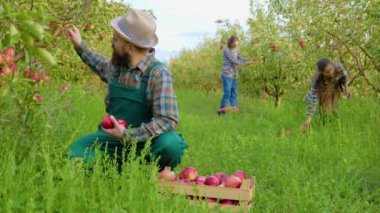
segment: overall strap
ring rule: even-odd
[[[151,65],[150,65],[146,71],[142,76],[142,84],[146,84],[147,83],[151,72],[157,68],[158,67],[162,65],[164,65],[164,64],[158,61],[153,62]]]

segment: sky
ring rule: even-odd
[[[157,29],[156,33],[159,39],[159,43],[156,47],[156,56],[159,60],[168,61],[179,52],[182,48],[193,49],[205,38],[215,37],[218,25],[215,21],[219,19],[228,19],[232,22],[238,22],[244,27],[250,15],[249,9],[250,1],[246,0],[222,1],[224,0],[124,0],[123,2],[128,4],[135,9],[141,9],[152,10],[156,18]]]

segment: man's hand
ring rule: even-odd
[[[350,90],[349,92],[348,86],[343,86],[343,92],[344,96],[346,99],[350,99],[351,95]]]
[[[125,127],[121,124],[119,124],[113,115],[110,115],[110,118],[114,126],[114,128],[110,129],[104,129],[102,126],[102,130],[105,132],[106,132],[112,136],[116,138],[120,138],[119,139],[123,138],[123,134],[125,130]]]
[[[68,33],[70,39],[76,48],[77,47],[81,44],[82,41],[80,33],[77,27],[73,26],[72,29],[69,30]]]

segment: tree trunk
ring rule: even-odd
[[[280,106],[281,105],[281,101],[282,99],[280,95],[276,95],[275,98],[275,106],[276,108]]]

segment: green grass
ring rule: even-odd
[[[253,201],[252,211],[265,212],[378,212],[380,208],[380,132],[379,99],[354,97],[353,100],[340,102],[339,117],[325,121],[315,118],[308,133],[299,133],[299,127],[305,118],[305,105],[300,97],[285,99],[281,107],[274,108],[273,100],[268,100],[249,97],[239,97],[240,112],[217,117],[216,112],[222,94],[177,90],[180,115],[179,131],[190,146],[176,172],[187,166],[195,166],[201,175],[208,175],[220,171],[228,173],[240,169],[257,178],[256,195]],[[26,129],[17,122],[17,114],[8,98],[1,99],[0,136],[0,212],[208,212],[207,206],[197,208],[188,204],[186,198],[165,196],[158,192],[156,182],[156,168],[152,165],[141,166],[138,157],[130,160],[122,174],[118,176],[114,166],[104,171],[101,166],[95,165],[92,175],[88,175],[84,170],[72,161],[62,158],[67,147],[76,139],[95,130],[98,123],[105,112],[103,101],[104,92],[102,88],[88,87],[84,89],[80,86],[72,85],[64,96],[54,89],[44,91],[45,101],[34,118],[31,130]]]

